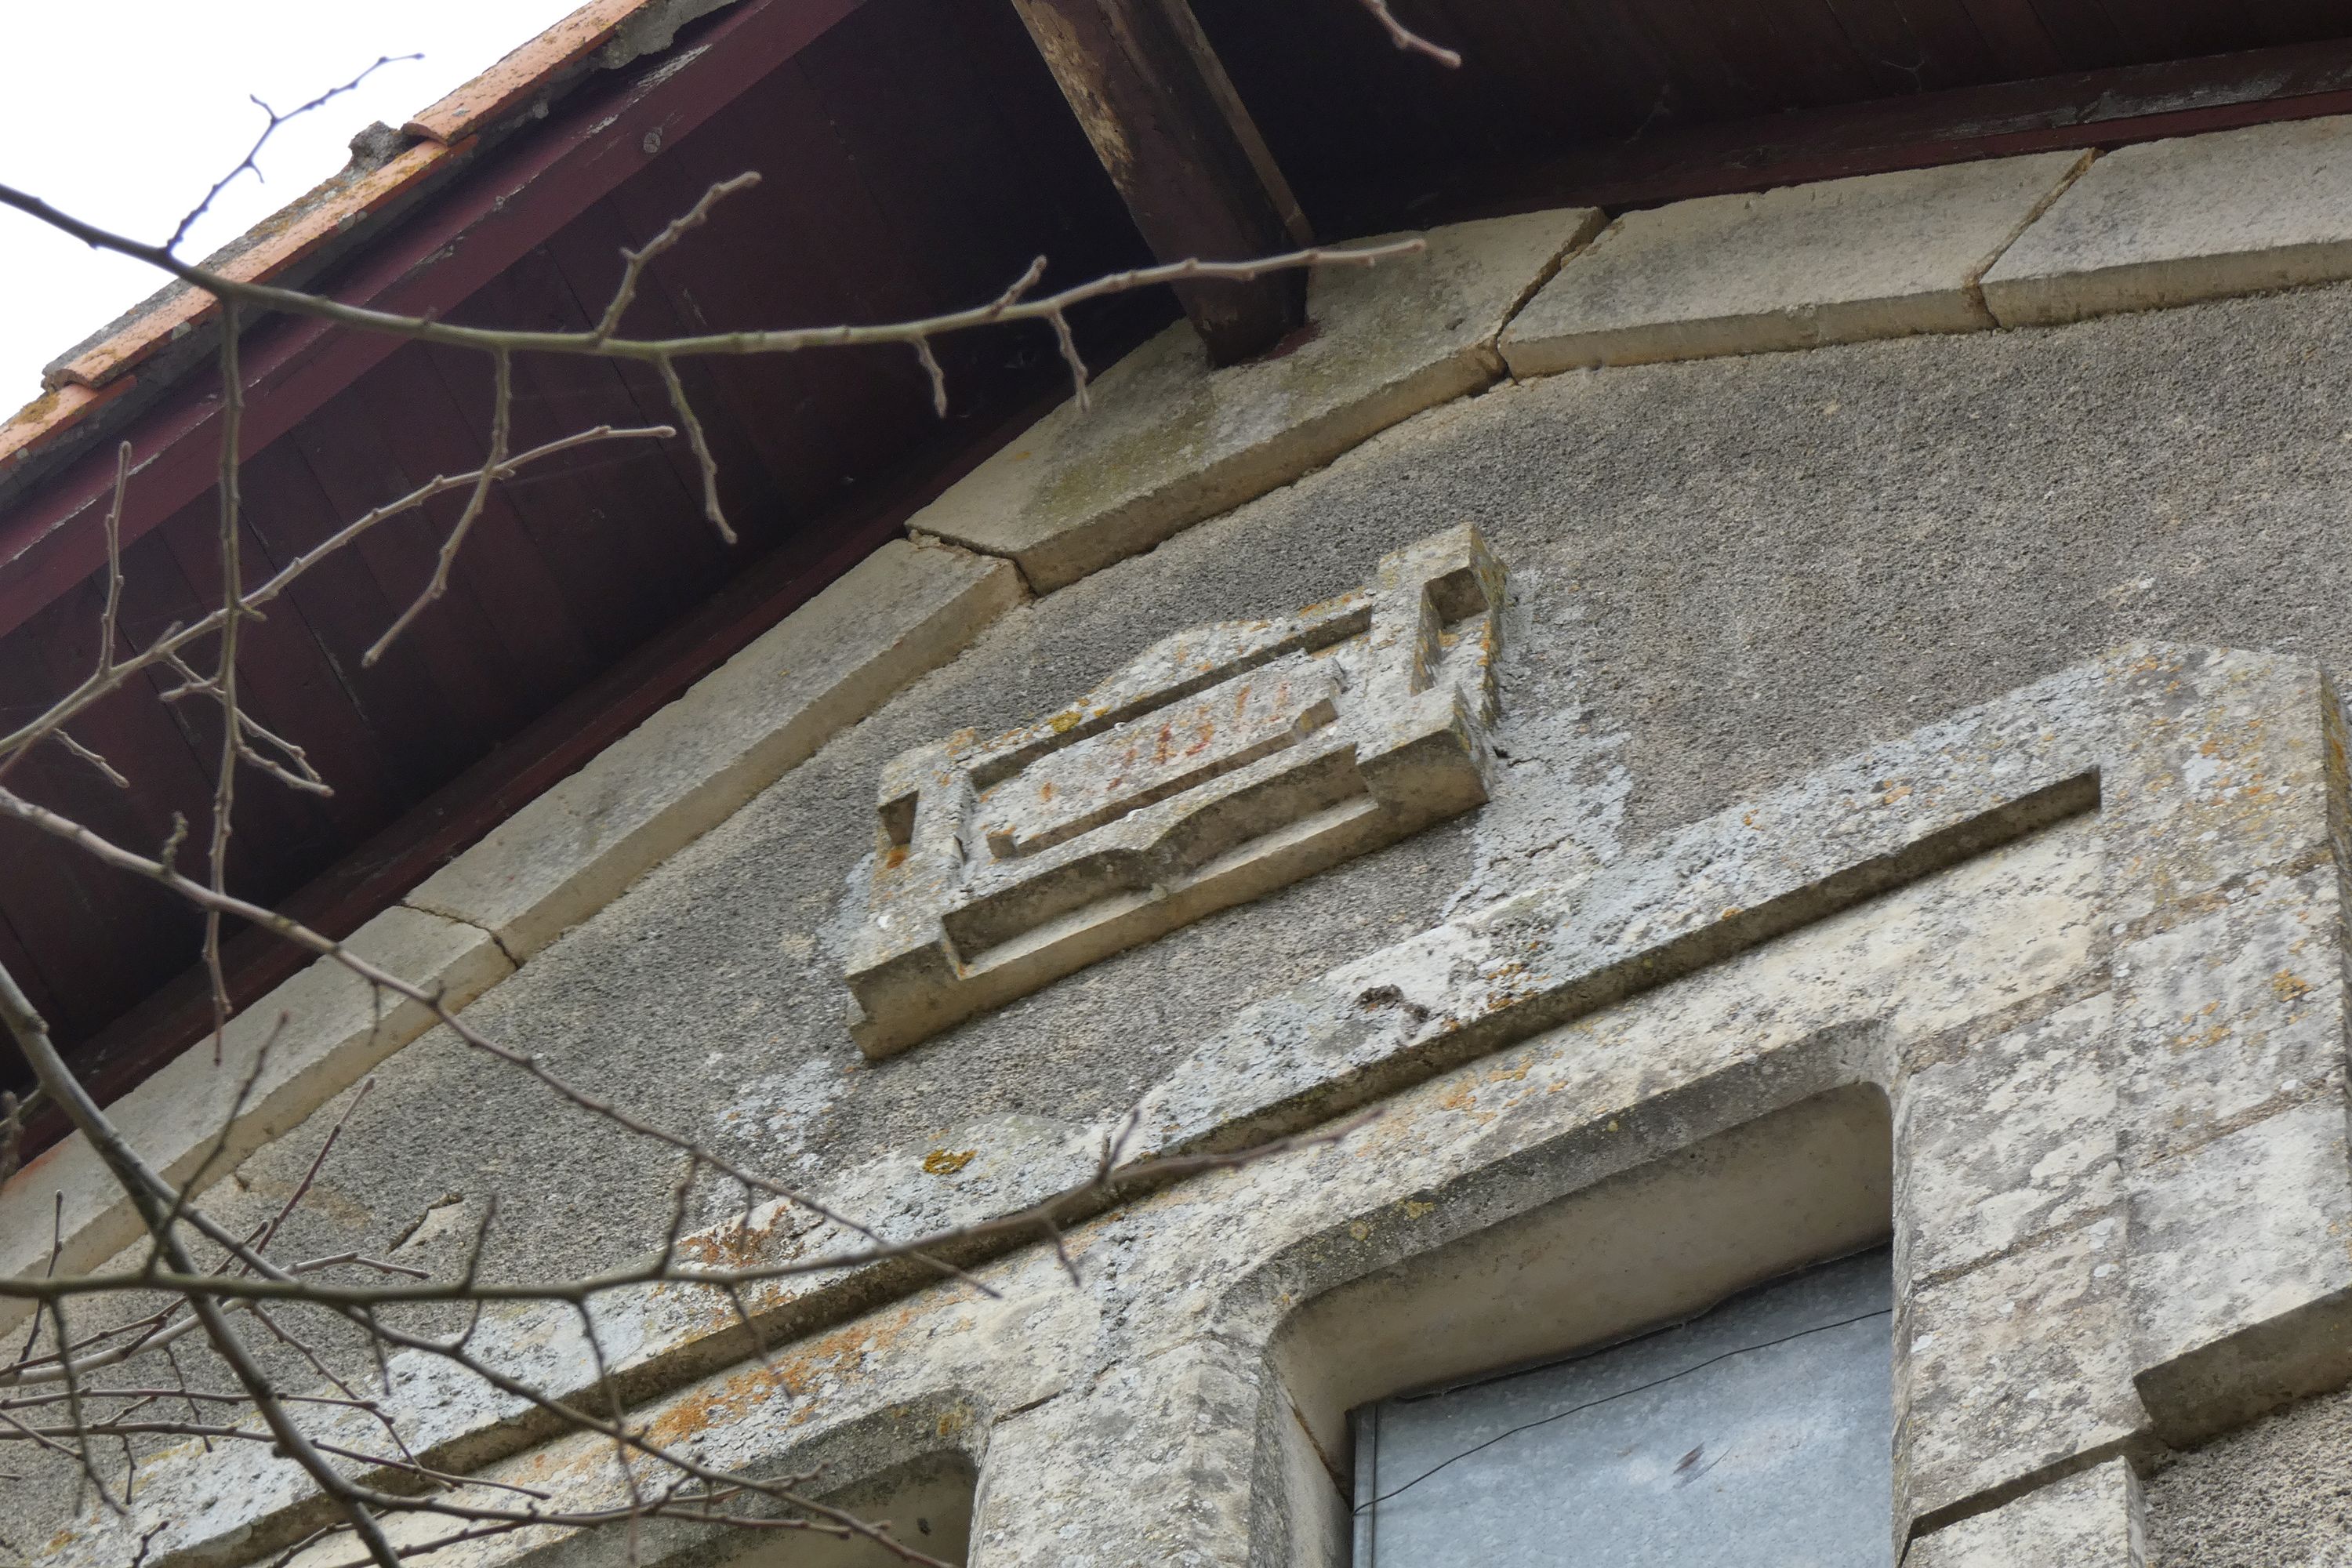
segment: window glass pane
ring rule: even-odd
[[[1735,1299],[1694,1321],[1570,1360],[1431,1394],[1388,1400],[1357,1411],[1356,1568],[1489,1568],[1499,1563],[1609,1568],[1674,1564],[1680,1568],[1885,1568],[1891,1563],[1891,1258],[1885,1247],[1807,1271]]]

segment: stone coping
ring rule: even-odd
[[[611,1298],[597,1320],[605,1352],[652,1428],[747,1469],[797,1463],[845,1432],[905,1432],[892,1411],[949,1409],[924,1442],[988,1451],[980,1531],[996,1562],[1045,1562],[1077,1530],[1135,1545],[1171,1530],[1205,1561],[1240,1561],[1280,1481],[1290,1421],[1262,1429],[1256,1394],[1301,1304],[1575,1194],[1859,1086],[1877,1086],[1894,1106],[1899,1521],[1923,1540],[2121,1458],[2137,1463],[2352,1374],[2352,1263],[2326,1237],[2352,1221],[2343,1125],[2340,857],[2346,825],[2340,704],[2309,665],[2285,658],[2160,646],[2129,648],[1862,754],[1687,828],[1578,884],[1517,894],[1359,960],[1238,1016],[1145,1095],[1129,1126],[1135,1156],[1207,1151],[1322,1125],[1378,1099],[1382,1117],[1338,1147],[1309,1146],[1067,1219],[1093,1284],[1071,1287],[1051,1248],[1003,1240],[966,1250],[996,1300],[898,1261],[781,1279],[751,1294],[772,1364],[717,1304],[678,1287]],[[154,1522],[152,1563],[238,1563],[300,1538],[318,1511],[302,1476],[257,1449],[152,1460],[132,1520],[94,1519],[55,1561],[109,1563]],[[968,1163],[944,1174],[888,1156],[825,1195],[898,1237],[995,1216],[1081,1184],[1108,1129],[1022,1118],[989,1130]],[[401,1356],[389,1397],[426,1462],[593,1499],[613,1484],[596,1443],[558,1436],[537,1416]],[[525,1308],[485,1316],[476,1348],[560,1395],[592,1386],[591,1358],[568,1313]],[[696,1239],[696,1254],[737,1262],[825,1257],[848,1239],[774,1206]],[[1252,1479],[1227,1507],[1183,1505],[1202,1464]],[[2005,1105],[2033,1108],[1968,1129],[1964,1116]],[[535,1543],[510,1540],[481,1552],[509,1562]],[[1824,1246],[1861,1222],[1825,1216]]]
[[[2133,145],[2104,155],[1984,276],[1984,300],[2005,326],[2047,325],[2111,312],[2179,305],[2207,299],[2341,279],[2352,275],[2352,116],[2273,124]]]
[[[1454,225],[1420,235],[1424,252],[1378,266],[1318,268],[1308,280],[1309,327],[1267,355],[1236,366],[1212,369],[1192,328],[1179,321],[1104,374],[1089,390],[1087,407],[1066,402],[911,519],[910,529],[1015,561],[1035,591],[1057,588],[1299,477],[1409,416],[1491,385],[1505,371],[1494,342],[1517,309],[1603,220],[1598,210],[1576,208]]]
[[[1977,285],[1984,273],[2092,160],[2088,153],[2058,153],[1846,178],[1749,194],[1693,199],[1622,216],[1536,296],[1506,331],[1500,346],[1515,377],[1576,368],[1716,356],[1932,332],[1969,331],[1994,325]]]
[[[1318,273],[1309,291],[1310,336],[1258,362],[1213,372],[1180,324],[1100,377],[1087,412],[1067,403],[943,495],[911,526],[1016,562],[1037,592],[1061,586],[1322,466],[1387,425],[1502,378],[2052,322],[2352,278],[2352,116],[2272,125],[2136,145],[2107,154],[2056,152],[1682,201],[1615,217],[1574,208],[1428,230],[1428,255],[1372,269]]]

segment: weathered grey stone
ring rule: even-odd
[[[1916,1542],[1903,1560],[1906,1568],[2142,1568],[2147,1561],[2144,1509],[2139,1481],[2128,1460],[2114,1459],[2033,1491],[1992,1510],[1960,1521]]]
[[[1179,322],[1097,379],[1086,409],[1067,403],[911,519],[910,528],[1013,560],[1039,593],[1064,585],[1318,467],[1380,430],[1413,414],[1493,383],[1503,370],[1494,342],[1513,312],[1603,220],[1599,211],[1579,208],[1459,224],[1427,232],[1425,254],[1375,266],[1322,268],[1309,281],[1311,336],[1255,362],[1212,371],[1196,335]]]
[[[885,1057],[1092,962],[1475,806],[1486,799],[1504,572],[1467,526],[1385,558],[1375,585],[1280,620],[1202,626],[1164,640],[1075,705],[983,743],[968,732],[902,755],[883,771],[868,906],[847,956],[852,1035],[869,1057]]]
[[[614,898],[640,875],[729,816],[843,729],[956,653],[1022,596],[1017,575],[1002,563],[954,550],[893,540],[576,773],[542,795],[411,892],[407,903],[489,929],[520,963]]]
[[[1895,1470],[1899,1520],[1907,1531],[1934,1530],[1956,1510],[1969,1511],[1969,1501],[2120,1451],[2147,1424],[2130,1379],[2131,1309],[2124,1216],[2118,1211],[2066,1231],[2053,1233],[1954,1279],[1916,1288],[1904,1303],[1896,1332],[1898,1425]]]
[[[1978,293],[1978,279],[2087,161],[2088,154],[2052,153],[1834,180],[1751,194],[1705,197],[1625,215],[1562,268],[1506,330],[1501,347],[1514,375],[1524,377],[1581,367],[1738,354],[1926,332],[1968,331],[1994,325]]]
[[[2352,277],[2352,118],[2341,117],[2256,126],[2125,147],[2103,156],[2007,253],[1984,279],[1985,301],[2003,326],[2043,325],[2113,311],[2147,309]]]
[[[1830,769],[1672,836],[1650,855],[1605,867],[1580,886],[1503,900],[1410,940],[1338,967],[1307,986],[1250,1009],[1179,1065],[1140,1102],[1140,1147],[1165,1153],[1244,1141],[1360,1103],[1505,1040],[1586,1014],[2090,806],[2094,798],[2095,670],[2065,675]]]
[[[2119,1098],[2118,1141],[2132,1224],[2135,1376],[2158,1432],[2185,1444],[2352,1376],[2351,1168],[2344,1152],[2345,935],[2338,852],[2345,801],[2339,706],[2309,664],[2284,658],[2151,648],[2122,663],[2117,692],[2146,722],[2120,727],[2103,773],[2111,921]]]
[[[2119,949],[2114,958],[2125,1058],[2123,1134],[2134,1165],[2147,1168],[2304,1100],[2343,1097],[2345,1069],[2344,935],[2336,868],[2331,864],[2293,878],[2255,871],[2229,890],[2223,908]]]
[[[2329,727],[2334,721],[2318,669],[2311,661],[2267,653],[2148,644],[2120,651],[2107,662],[2107,690],[2132,721],[2114,727],[2101,765],[2102,819],[2113,847],[2108,917],[2114,935],[2125,939],[2203,914],[2228,902],[2235,887],[2255,873],[2294,875],[2327,863],[2332,853]]]
[[[1971,1047],[1955,1058],[1936,1062],[1907,1076],[1899,1089],[1895,1137],[1905,1153],[1897,1176],[1895,1204],[1899,1270],[1907,1276],[1944,1276],[2007,1251],[2037,1235],[2113,1209],[2122,1199],[2116,1142],[2117,1098],[2108,1042],[2113,1009],[2103,993]]]
[[[2352,1172],[2347,1164],[2345,1109],[2341,1090],[2330,1088],[2294,1108],[2131,1172],[2137,1385],[2161,1436],[2176,1445],[2191,1444],[2303,1396],[2337,1387],[2352,1377]]]
[[[255,1150],[288,1131],[431,1026],[434,1014],[421,1004],[383,994],[332,959],[321,958],[242,1011],[222,1032],[219,1062],[205,1043],[186,1051],[107,1109],[111,1120],[142,1157],[169,1179],[202,1193]],[[41,1153],[0,1189],[0,1275],[40,1273],[48,1264],[56,1221],[58,1270],[79,1273],[99,1266],[143,1234],[137,1215],[87,1141],[77,1132]],[[394,905],[372,920],[343,944],[355,955],[421,988],[437,989],[446,1006],[460,1008],[514,968],[488,932],[471,925]],[[29,1315],[29,1302],[0,1298],[0,1326],[15,1325]],[[66,1195],[62,1210],[53,1210],[54,1194]]]

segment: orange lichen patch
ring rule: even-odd
[[[27,456],[43,440],[71,427],[93,411],[131,389],[137,378],[122,375],[101,390],[73,384],[55,388],[26,405],[0,427],[0,466]]]
[[[364,217],[371,207],[398,195],[464,149],[430,142],[414,147],[341,186],[331,180],[248,233],[253,244],[217,268],[220,274],[236,281],[260,282],[280,272]],[[55,374],[60,383],[102,387],[218,310],[216,300],[200,289],[187,289],[167,298],[104,341],[81,353]]]
[[[453,142],[521,105],[550,79],[605,43],[624,23],[661,0],[592,0],[406,122],[403,128],[407,133],[443,142]]]
[[[933,1149],[922,1161],[922,1168],[926,1173],[936,1175],[950,1175],[959,1173],[975,1158],[978,1152],[977,1149],[960,1152],[950,1152],[944,1149]]]
[[[2283,969],[2273,976],[2271,984],[2275,995],[2282,1001],[2292,1001],[2308,994],[2311,989],[2309,983],[2287,970]]]
[[[661,1446],[677,1443],[743,1416],[780,1396],[794,1401],[793,1423],[806,1419],[814,1406],[807,1393],[828,1380],[857,1374],[869,1356],[887,1360],[908,1335],[923,1308],[910,1303],[892,1310],[877,1322],[871,1319],[852,1322],[767,1362],[751,1364],[677,1399],[656,1414],[646,1428],[646,1436]]]
[[[749,1223],[726,1222],[680,1238],[677,1253],[688,1262],[712,1268],[743,1268],[769,1255],[768,1244],[786,1224],[792,1213],[786,1205],[777,1205],[763,1217]]]

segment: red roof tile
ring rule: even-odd
[[[406,122],[403,128],[409,134],[446,143],[455,142],[522,106],[545,82],[609,40],[620,26],[635,15],[667,0],[592,0]]]
[[[409,121],[407,132],[425,139],[373,170],[334,177],[251,229],[217,270],[238,280],[262,281],[279,275],[369,216],[371,212],[468,150],[474,133],[510,111],[608,40],[630,20],[676,0],[591,0],[574,12]],[[138,315],[48,374],[50,389],[0,425],[0,466],[20,460],[130,386],[129,371],[214,314],[217,302],[197,289],[167,291]]]

